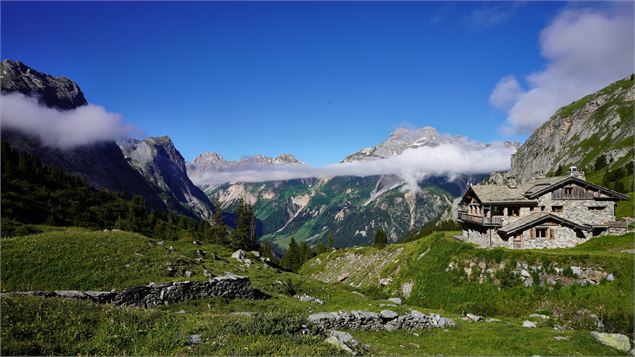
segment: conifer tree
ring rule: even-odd
[[[331,232],[328,233],[327,242],[327,250],[331,250],[335,249],[334,237],[333,236]]]
[[[387,242],[387,237],[383,229],[380,227],[376,232],[374,237],[373,246],[378,248],[382,248],[386,246]]]
[[[291,270],[296,270],[300,265],[300,254],[299,247],[294,238],[292,238],[289,244],[286,252],[282,259],[281,263],[284,268]]]
[[[218,244],[225,244],[227,239],[227,228],[223,220],[222,215],[222,209],[219,197],[216,195],[213,200],[214,207],[215,209],[212,220],[212,233],[213,241]]]
[[[256,221],[251,206],[242,199],[240,199],[236,213],[237,214],[236,221],[236,227],[233,233],[231,244],[234,249],[254,250],[258,247],[256,239]]]

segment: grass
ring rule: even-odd
[[[598,314],[609,330],[633,333],[634,271],[633,254],[620,252],[625,249],[632,249],[633,244],[632,235],[604,237],[595,238],[575,248],[546,250],[527,250],[517,251],[500,248],[494,249],[482,249],[450,238],[458,232],[436,233],[416,241],[392,246],[403,248],[403,254],[386,266],[372,264],[361,258],[373,252],[375,248],[350,249],[322,255],[306,263],[300,272],[321,280],[348,271],[351,275],[355,273],[354,269],[347,268],[345,256],[355,253],[357,265],[368,268],[358,276],[351,276],[343,283],[355,284],[376,267],[373,277],[393,277],[393,282],[386,287],[379,286],[378,279],[366,279],[365,289],[378,289],[385,294],[399,294],[403,283],[414,282],[412,295],[406,300],[409,304],[456,313],[469,312],[491,316],[522,317],[539,310],[545,310],[558,315],[579,328],[592,328],[590,319],[583,319],[575,315],[581,310],[587,310],[585,314]],[[467,260],[489,262],[506,262],[508,267],[518,261],[547,266],[578,266],[600,268],[615,275],[615,281],[581,287],[577,285],[547,288],[537,285],[525,289],[517,278],[509,280],[508,285],[498,286],[488,278],[481,284],[458,271],[446,271],[451,261],[459,262]],[[500,271],[507,276],[511,276],[509,271]],[[338,266],[344,267],[340,273]]]
[[[591,335],[585,331],[568,332],[556,331],[548,327],[531,329],[521,327],[519,322],[509,323],[502,322],[496,323],[474,323],[459,321],[458,326],[454,329],[446,331],[439,329],[420,331],[418,337],[407,331],[391,332],[357,332],[353,334],[358,341],[371,345],[369,353],[376,355],[398,355],[402,354],[419,355],[484,355],[488,356],[531,355],[552,356],[615,355],[624,355],[622,352],[599,345]],[[568,340],[559,341],[553,338],[557,336],[566,336]]]
[[[184,276],[168,276],[165,266],[179,261],[196,274],[189,280],[206,279],[200,272],[204,268],[218,275],[228,272],[249,276],[253,286],[269,297],[261,300],[227,300],[220,298],[207,298],[148,309],[100,305],[85,301],[6,295],[2,296],[1,323],[1,355],[73,355],[77,354],[132,355],[330,355],[341,353],[324,343],[321,335],[304,335],[299,332],[309,314],[322,311],[363,310],[378,312],[384,308],[386,294],[375,294],[365,289],[366,296],[360,296],[353,287],[340,283],[326,284],[306,276],[282,271],[266,266],[250,254],[253,264],[247,267],[230,258],[231,251],[224,247],[210,244],[195,247],[189,239],[159,245],[157,240],[126,232],[101,232],[70,228],[66,229],[49,229],[44,233],[2,240],[2,291],[37,289],[71,289],[94,290],[129,287],[155,281],[182,280]],[[549,328],[527,329],[520,327],[522,319],[513,317],[503,318],[512,324],[471,324],[458,320],[460,311],[451,303],[447,305],[421,300],[420,280],[410,301],[421,312],[439,312],[458,321],[455,329],[419,331],[419,338],[406,331],[389,332],[352,332],[359,341],[370,345],[369,353],[387,355],[454,354],[485,355],[538,354],[581,355],[614,355],[618,352],[596,342],[587,331],[557,333]],[[426,258],[442,259],[440,254],[466,252],[474,249],[469,245],[448,240],[438,234],[414,242],[390,246],[383,250],[369,247],[332,252],[330,260],[354,250],[362,259],[402,248],[398,261],[390,260],[382,270],[397,277],[412,278],[414,272],[402,264],[412,264],[412,269],[420,269],[429,264],[428,272],[433,274],[439,266]],[[592,241],[577,248],[576,255],[608,254],[618,258],[629,255],[615,251],[629,244],[625,236],[613,241],[604,240]],[[324,300],[324,305],[301,302],[291,294],[307,294]],[[453,284],[451,276],[441,274],[438,287],[444,289]],[[193,346],[188,345],[188,336],[199,333],[203,343]],[[470,291],[470,301],[480,302],[489,296]],[[389,307],[399,313],[406,313],[412,306]],[[568,341],[554,341],[555,334],[570,336]],[[437,299],[456,293],[452,290],[446,293],[439,290]],[[205,257],[197,261],[197,250],[206,251]],[[626,301],[626,296],[617,298],[618,303]],[[607,294],[607,298],[616,300],[616,295]],[[130,264],[130,269],[121,268],[122,264]],[[422,258],[416,259],[423,251],[428,251]],[[426,243],[436,246],[427,250]],[[617,275],[617,283],[625,277]]]

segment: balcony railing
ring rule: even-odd
[[[459,212],[458,215],[459,220],[466,222],[470,222],[475,223],[486,226],[502,226],[502,217],[499,216],[489,217],[477,215],[472,215],[465,212]]]

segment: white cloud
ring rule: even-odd
[[[120,115],[108,112],[102,107],[89,104],[70,110],[60,110],[46,107],[38,103],[36,98],[29,97],[19,93],[1,94],[0,99],[1,108],[0,112],[1,128],[17,130],[38,137],[44,145],[64,149],[75,147],[102,141],[113,140],[129,136],[132,131],[132,127],[122,123]]]
[[[490,104],[500,109],[505,110],[510,109],[523,93],[523,91],[520,86],[515,76],[509,75],[502,78],[497,84],[492,93],[490,97]]]
[[[408,190],[417,191],[418,187],[417,183],[429,176],[445,176],[450,178],[460,174],[485,174],[495,171],[507,170],[510,165],[510,158],[515,149],[500,143],[485,146],[468,142],[466,143],[444,144],[434,147],[423,147],[408,149],[398,155],[383,159],[368,161],[359,161],[333,164],[322,167],[311,167],[306,165],[269,167],[236,171],[210,171],[192,179],[197,185],[212,184],[218,184],[228,182],[262,182],[314,177],[355,176],[396,175],[402,178],[406,184]]]
[[[527,134],[546,121],[557,109],[624,77],[633,72],[634,54],[634,38],[632,8],[632,4],[629,11],[566,10],[559,14],[542,32],[540,36],[541,55],[548,60],[545,68],[526,76],[527,89],[523,90],[513,76],[505,76],[493,90],[490,99],[492,105],[507,111],[507,120],[502,130],[507,134]]]

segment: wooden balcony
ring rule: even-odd
[[[458,212],[458,219],[461,221],[474,223],[486,226],[498,227],[502,225],[502,217],[498,216],[491,217],[487,217],[478,215],[472,215],[465,212]]]

